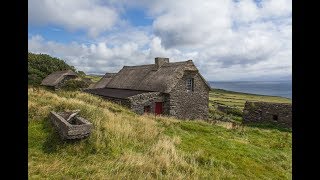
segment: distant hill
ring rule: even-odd
[[[51,57],[50,55],[44,54],[36,54],[29,52],[28,55],[28,84],[33,85],[39,85],[44,78],[51,73],[56,71],[67,70],[69,69],[74,71],[74,72],[80,73],[80,71],[78,72],[76,71],[75,67],[68,65],[65,61],[55,57]]]

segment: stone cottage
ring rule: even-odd
[[[207,82],[199,72],[197,68],[191,60],[180,62],[169,63],[169,58],[163,58],[157,57],[154,64],[135,66],[124,66],[119,72],[108,77],[107,84],[102,88],[88,89],[84,90],[89,93],[94,94],[113,101],[128,107],[139,114],[150,113],[170,115],[183,119],[208,119],[208,109],[209,93],[210,87]]]
[[[281,103],[261,102],[257,102],[247,101],[244,108],[243,115],[243,121],[244,123],[251,122],[273,122],[288,127],[292,127],[292,104],[288,103]]]
[[[56,90],[63,86],[64,82],[65,82],[70,79],[74,79],[78,77],[76,73],[71,70],[65,70],[61,71],[58,71],[54,72],[49,75],[44,79],[42,81],[41,85],[46,86],[55,90]]]

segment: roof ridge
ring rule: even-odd
[[[144,64],[146,65],[142,65],[130,66],[122,66],[125,68],[135,68],[147,66],[153,66],[156,64]]]
[[[179,62],[175,62],[167,63],[163,64],[163,66],[174,65],[186,64],[190,62],[186,61],[177,61]]]
[[[188,60],[186,61],[171,62],[163,64],[161,67],[166,66],[175,65],[186,64],[191,62]],[[125,68],[135,68],[144,67],[155,66],[155,64],[142,64],[144,65],[129,66],[122,66]]]

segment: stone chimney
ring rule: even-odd
[[[160,68],[163,64],[168,63],[169,63],[169,58],[160,57],[156,57],[155,60],[155,66],[156,64],[157,68]]]

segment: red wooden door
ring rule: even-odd
[[[161,114],[162,114],[163,110],[162,104],[163,106],[162,102],[156,102],[155,107],[155,113],[156,115]]]

